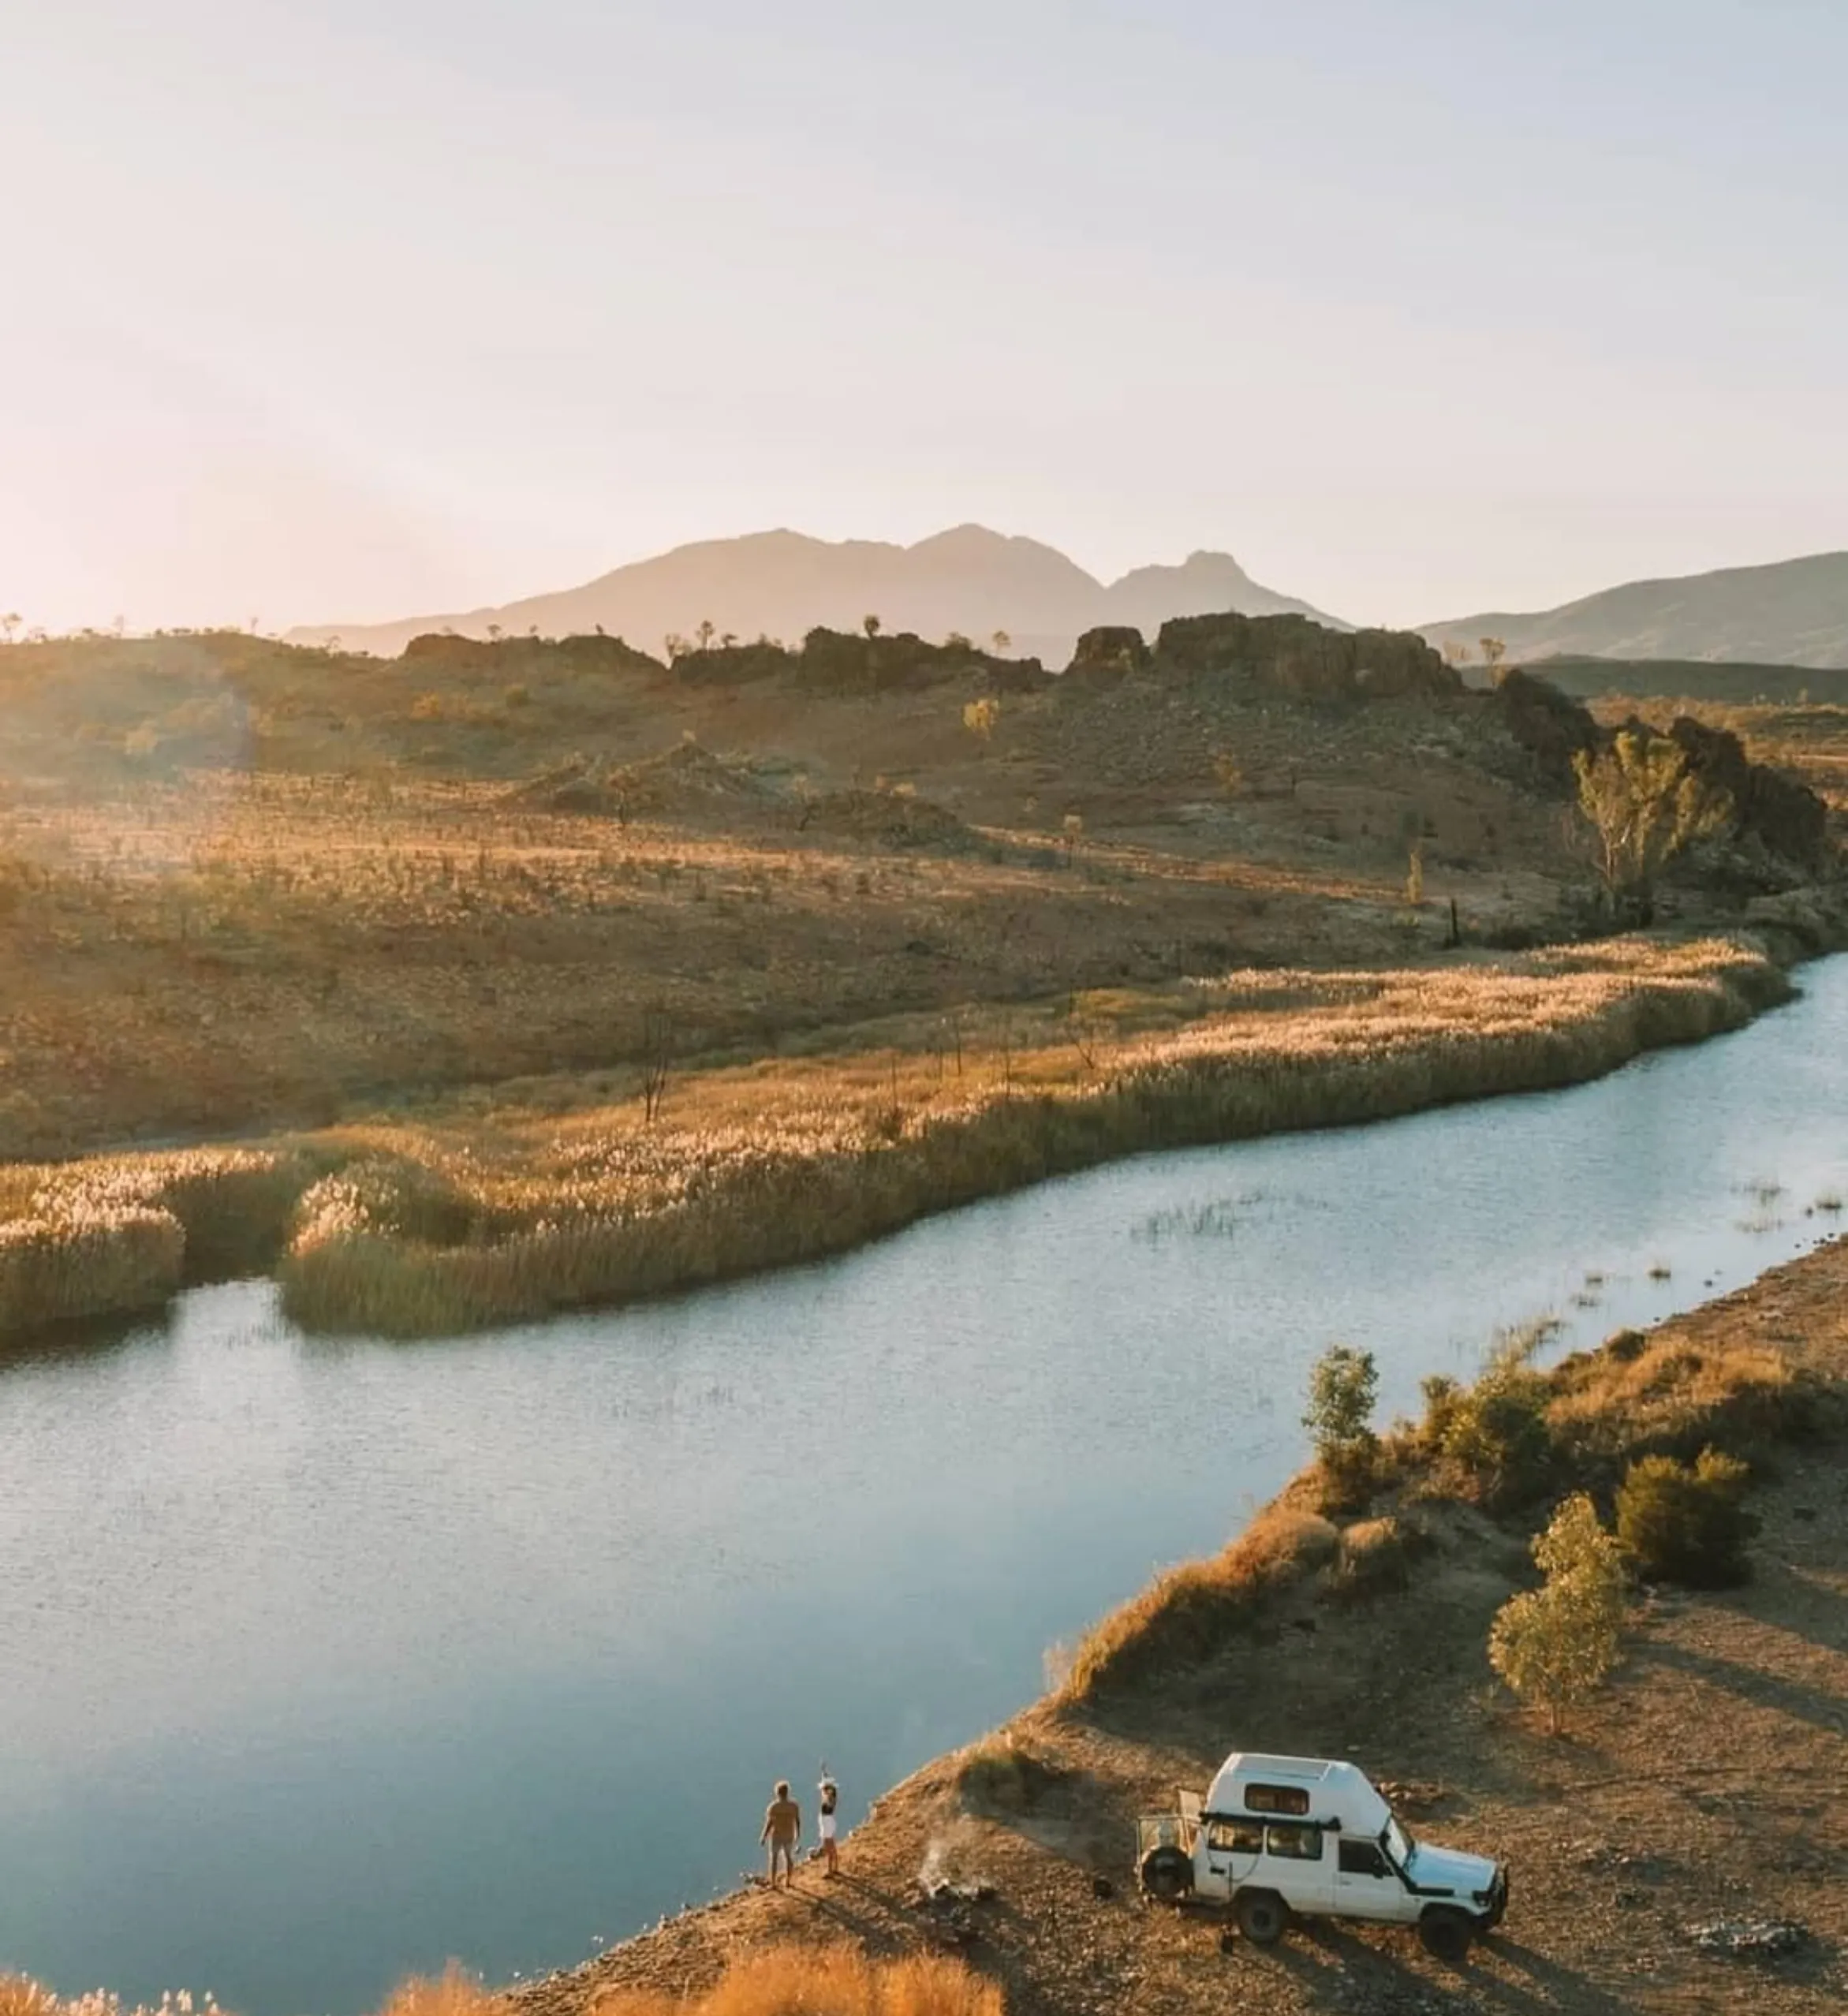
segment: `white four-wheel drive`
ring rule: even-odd
[[[1293,1915],[1338,1917],[1416,1926],[1428,1951],[1453,1964],[1465,1958],[1474,1936],[1498,1925],[1506,1907],[1509,1879],[1505,1865],[1413,1839],[1375,1785],[1353,1763],[1233,1753],[1215,1776],[1204,1804],[1197,1794],[1182,1794],[1177,1813],[1144,1817],[1139,1824],[1139,1876],[1144,1892],[1161,1902],[1178,1903],[1190,1898],[1229,1906],[1242,1934],[1257,1945],[1280,1938]]]

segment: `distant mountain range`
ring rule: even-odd
[[[1013,651],[1062,669],[1080,633],[1099,625],[1133,625],[1150,638],[1168,618],[1234,610],[1248,614],[1300,614],[1341,630],[1352,625],[1254,581],[1230,554],[1198,551],[1178,566],[1144,566],[1107,584],[1047,544],[967,524],[909,545],[857,540],[828,542],[784,529],[690,544],[616,569],[582,586],[505,604],[368,625],[317,625],[291,631],[290,640],[395,656],[413,636],[431,631],[561,636],[602,629],[655,654],[670,634],[693,637],[703,623],[744,640],[765,635],[793,644],[815,625],[852,630],[874,614],[888,633],[910,629],[935,641],[955,631],[984,643],[1006,631]],[[1531,663],[1550,657],[1723,661],[1819,668],[1848,667],[1848,553],[1831,553],[1769,565],[1625,584],[1540,613],[1486,612],[1417,626],[1433,644],[1465,644],[1475,655],[1484,636],[1501,639],[1510,660]]]
[[[491,630],[554,637],[603,630],[656,654],[669,634],[693,637],[703,622],[744,640],[765,635],[794,643],[816,625],[851,630],[874,614],[887,632],[913,631],[935,641],[954,631],[984,643],[1005,630],[1013,651],[1062,669],[1081,633],[1103,624],[1131,625],[1151,636],[1167,618],[1234,610],[1249,614],[1300,614],[1342,629],[1351,626],[1253,581],[1229,554],[1197,551],[1178,566],[1141,567],[1106,585],[1050,546],[967,524],[908,546],[868,541],[827,542],[784,529],[693,544],[614,570],[583,586],[498,606],[369,625],[317,625],[291,631],[290,641],[325,644],[337,637],[345,648],[394,656],[414,635],[445,629],[482,637]]]
[[[1475,655],[1484,636],[1501,639],[1510,659],[1530,663],[1550,656],[1723,661],[1824,668],[1848,667],[1848,552],[1836,552],[1767,565],[1627,584],[1539,613],[1489,612],[1418,626],[1433,644],[1463,644]]]

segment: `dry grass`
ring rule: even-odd
[[[155,2005],[125,2005],[117,1994],[99,1989],[74,1997],[60,1997],[26,1976],[0,1974],[0,2016],[226,2016],[210,1994],[196,1999],[190,1992],[169,1992]]]
[[[894,1960],[872,1960],[852,1947],[790,1947],[759,1953],[740,1960],[713,1988],[686,1998],[630,1991],[608,1992],[595,2003],[595,2016],[1006,2016],[1002,1991],[953,1958],[926,1954]],[[170,1994],[153,2007],[129,2007],[106,1991],[62,1999],[23,1976],[0,1976],[0,2016],[222,2016],[213,2000]],[[378,2016],[504,2016],[506,2002],[454,1965],[439,1977],[412,1977],[392,1993]]]
[[[1335,1525],[1318,1514],[1279,1503],[1267,1509],[1219,1555],[1174,1567],[1096,1626],[1079,1644],[1062,1690],[1064,1699],[1076,1702],[1103,1692],[1158,1681],[1179,1668],[1198,1663],[1271,1597],[1336,1559],[1342,1540]]]
[[[1403,1590],[1408,1585],[1413,1563],[1429,1541],[1423,1529],[1405,1518],[1390,1514],[1357,1521],[1340,1532],[1338,1552],[1325,1572],[1330,1593],[1343,1600],[1361,1600]]]
[[[1580,1475],[1608,1475],[1619,1465],[1648,1454],[1691,1457],[1715,1439],[1749,1447],[1809,1432],[1816,1423],[1820,1401],[1815,1385],[1782,1352],[1768,1345],[1734,1341],[1718,1350],[1693,1346],[1671,1335],[1645,1341],[1640,1353],[1621,1332],[1615,1349],[1578,1355],[1554,1369],[1547,1421],[1555,1443]]]
[[[0,952],[10,981],[0,1006],[0,1155],[50,1158],[146,1133],[194,1137],[233,1128],[323,1123],[380,1094],[632,1064],[645,1053],[650,1017],[666,1014],[682,1052],[775,1053],[875,1016],[1131,982],[1308,944],[1365,959],[1387,949],[1377,920],[1384,893],[1339,877],[1096,846],[1081,866],[1003,832],[951,855],[799,833],[780,814],[745,829],[562,816],[515,803],[484,784],[215,776],[148,787],[106,801],[0,806]]]
[[[819,1949],[789,1947],[741,1959],[713,1989],[686,1999],[622,1989],[607,1992],[593,2004],[593,2016],[1004,2016],[1002,1991],[952,1958],[919,1955],[894,1961],[872,1961],[853,1948],[835,1947]]]
[[[1096,992],[1019,1009],[903,1021],[861,1033],[864,1046],[808,1058],[715,1067],[670,1079],[663,1111],[650,1125],[637,1073],[613,1099],[614,1073],[506,1088],[501,1104],[461,1099],[424,1119],[334,1129],[257,1148],[133,1157],[10,1171],[0,1184],[0,1225],[21,1227],[0,1326],[144,1305],[185,1277],[262,1264],[278,1250],[288,1306],[307,1325],[401,1335],[444,1334],[573,1307],[618,1302],[844,1250],[933,1211],[1129,1152],[1397,1115],[1441,1102],[1562,1085],[1606,1071],[1646,1047],[1732,1028],[1787,990],[1782,973],[1748,943],[1630,941],[1424,971],[1241,973],[1159,989]],[[120,1260],[95,1264],[114,1238]]]
[[[990,745],[967,734],[958,689],[847,696],[782,684],[711,688],[613,648],[507,642],[472,657],[375,662],[226,634],[0,647],[0,1157],[53,1158],[122,1143],[327,1123],[383,1095],[633,1063],[651,1010],[664,1010],[690,1047],[767,1052],[870,1017],[1267,962],[1371,963],[1438,944],[1454,895],[1468,929],[1544,931],[1576,865],[1559,843],[1558,805],[1525,786],[1492,704],[1367,707],[1338,719],[1174,682],[1132,694],[1066,686],[1009,698]],[[1426,836],[1429,905],[1413,920],[1399,899],[1409,826]],[[1246,780],[1233,806],[1214,766],[1230,747]]]

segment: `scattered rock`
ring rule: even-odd
[[[1699,1951],[1724,1957],[1749,1958],[1775,1958],[1786,1956],[1805,1945],[1810,1936],[1806,1928],[1790,1920],[1749,1919],[1713,1921],[1687,1927],[1687,1936]]]

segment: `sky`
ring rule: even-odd
[[[1622,580],[1848,547],[1848,252],[1839,211],[1848,182],[1848,5],[1822,0],[9,0],[0,2],[0,609],[44,626],[360,622],[465,607],[566,586],[676,543],[771,527],[908,541],[968,520],[1047,540],[1103,577],[1204,547],[1233,551],[1259,580],[1353,620],[1399,623],[1550,604]]]

